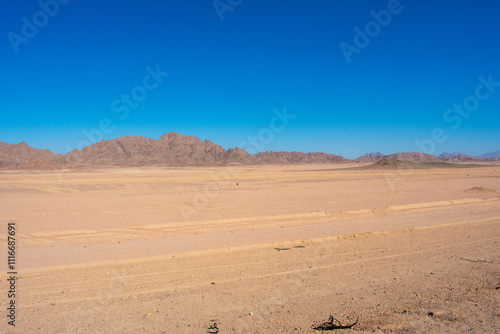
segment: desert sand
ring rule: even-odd
[[[104,168],[81,171],[1,171],[0,176],[1,248],[2,274],[0,287],[3,308],[6,315],[7,273],[7,223],[16,222],[17,258],[16,327],[8,326],[6,317],[2,316],[1,331],[8,333],[205,333],[215,321],[221,333],[314,333],[312,326],[321,324],[332,315],[343,325],[359,321],[353,328],[334,332],[417,333],[500,333],[500,164],[483,167],[451,168],[350,169],[348,165],[311,165],[285,166]]]

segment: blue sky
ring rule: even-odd
[[[263,150],[322,151],[353,158],[375,150],[384,153],[419,151],[436,154],[457,151],[475,155],[500,149],[500,26],[497,19],[500,12],[500,2],[491,0],[479,2],[414,0],[306,1],[221,0],[213,1],[188,0],[170,1],[23,0],[4,2],[1,20],[1,43],[0,140],[9,143],[26,142],[31,146],[61,153],[88,143],[87,133],[91,140],[131,135],[155,138],[172,131],[211,140],[227,149],[238,145],[268,128],[276,108],[297,116],[263,145]],[[465,104],[470,111],[453,111],[453,104]],[[156,82],[147,68],[162,73]],[[350,54],[346,57],[340,45],[349,45]],[[121,97],[131,95],[128,105]]]

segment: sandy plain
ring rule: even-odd
[[[1,248],[2,274],[0,286],[3,314],[0,329],[7,333],[205,333],[215,321],[221,333],[314,333],[312,326],[321,324],[332,315],[344,325],[359,320],[352,329],[334,330],[340,333],[368,332],[383,333],[500,333],[500,164],[486,167],[384,170],[345,169],[346,165],[332,166],[254,166],[199,168],[112,168],[81,171],[1,171],[0,176]],[[16,222],[16,327],[7,326],[7,222]]]

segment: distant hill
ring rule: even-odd
[[[442,160],[436,156],[424,153],[416,152],[411,152],[409,153],[397,153],[386,156],[384,156],[385,161],[386,160],[397,160],[405,162],[441,162]]]
[[[385,155],[379,152],[373,152],[371,153],[367,153],[366,152],[365,157],[374,157],[383,156]]]
[[[442,162],[441,159],[433,155],[417,152],[410,152],[408,153],[398,153],[387,155],[378,155],[370,156],[366,155],[362,157],[355,159],[354,162],[361,163],[374,163],[379,162],[383,160],[397,160],[403,162]]]
[[[455,155],[457,156],[449,157],[444,157],[440,159],[445,162],[472,162],[481,161],[485,159],[477,159],[468,155]]]
[[[282,152],[264,152],[251,155],[242,148],[233,148],[226,151],[223,147],[215,144],[208,140],[202,141],[198,137],[184,136],[173,132],[162,135],[158,140],[142,137],[136,137],[126,136],[107,141],[102,141],[86,147],[82,150],[73,150],[66,155],[67,162],[94,165],[130,166],[139,166],[161,164],[184,166],[220,165],[235,164],[285,164],[345,162],[345,158],[326,153]]]
[[[164,134],[157,140],[149,138],[127,136],[99,142],[79,150],[73,150],[66,155],[66,162],[93,165],[126,166],[141,166],[163,164],[177,166],[186,166],[219,165],[235,163],[248,163],[252,162],[252,156],[242,149],[237,148],[226,151],[223,147],[215,144],[208,140],[202,141],[198,137],[184,136],[174,132]]]
[[[392,170],[396,169],[400,170],[405,169],[415,169],[454,168],[467,168],[467,165],[460,164],[450,163],[439,161],[435,161],[431,162],[423,161],[419,162],[413,161],[404,161],[392,159],[383,159],[373,164],[360,167],[356,169],[367,170],[384,169],[388,170]],[[479,165],[473,165],[476,166],[481,166]]]
[[[60,154],[56,154],[46,149],[43,150],[30,147],[24,141],[17,144],[9,144],[0,142],[0,167],[20,168],[28,165],[33,166],[38,166],[38,169],[48,169],[59,168],[66,164],[64,160],[64,156]]]
[[[338,155],[319,152],[310,153],[296,152],[263,152],[252,155],[241,148],[233,148],[226,150],[221,146],[215,144],[209,140],[203,141],[196,137],[186,136],[171,132],[163,135],[157,140],[149,138],[134,136],[121,137],[110,140],[102,140],[81,150],[77,149],[64,155],[52,153],[48,150],[35,149],[22,142],[18,144],[9,144],[0,142],[0,168],[15,169],[80,169],[89,166],[148,166],[157,165],[180,166],[210,166],[239,164],[243,165],[258,164],[285,164],[340,163],[350,162],[363,163],[376,163],[382,161],[378,167],[393,167],[401,162],[410,163],[467,162],[500,160],[500,150],[475,158],[457,153],[442,153],[441,158],[431,155],[417,152],[399,153],[384,155],[379,152],[369,153],[354,160],[350,160]]]
[[[457,156],[466,156],[468,155],[459,152],[455,152],[451,153],[444,152],[438,157],[441,158],[453,158]]]
[[[366,153],[365,155],[358,158],[354,160],[354,162],[361,163],[373,163],[381,160],[384,156],[385,155],[379,152],[374,152],[372,153]]]
[[[270,164],[292,164],[315,163],[342,163],[348,161],[341,156],[333,155],[333,154],[317,152],[317,153],[289,152],[285,152],[281,151],[279,152],[265,152],[254,154],[255,162],[260,162]]]
[[[476,158],[483,159],[489,159],[500,158],[500,150],[496,150],[496,151],[484,154],[476,157]]]

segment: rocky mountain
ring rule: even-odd
[[[9,144],[0,142],[0,167],[20,167],[29,164],[35,166],[43,166],[42,169],[60,166],[65,164],[63,155],[53,153],[47,149],[43,150],[30,147],[24,141],[17,144]]]
[[[383,156],[385,155],[380,152],[373,152],[371,153],[367,153],[366,152],[365,157],[376,157]]]
[[[412,152],[408,153],[397,153],[389,155],[371,155],[373,156],[366,155],[358,158],[354,160],[354,162],[361,163],[376,163],[383,160],[397,160],[405,162],[441,162],[441,159],[433,155],[417,152]]]
[[[485,159],[491,159],[500,158],[500,150],[496,150],[496,151],[484,154],[476,157],[476,158]]]
[[[373,153],[368,153],[354,160],[354,162],[359,163],[374,163],[380,161],[384,156],[385,155],[379,152],[375,152]]]
[[[466,156],[468,155],[459,152],[455,152],[451,153],[444,152],[438,157],[442,159],[445,158],[453,158],[459,156]]]
[[[294,164],[317,163],[340,163],[348,161],[341,156],[333,155],[333,154],[317,152],[317,153],[289,152],[285,152],[282,151],[278,152],[264,152],[258,153],[253,156],[256,163],[277,164]]]
[[[389,155],[383,157],[383,159],[388,160],[397,160],[407,162],[442,162],[442,160],[436,156],[424,153],[416,152],[411,152],[409,153],[397,153]]]
[[[158,140],[142,137],[122,137],[107,141],[102,141],[79,150],[73,150],[66,155],[66,161],[70,163],[93,165],[132,166],[139,166],[160,164],[184,166],[218,165],[237,164],[289,164],[312,163],[330,163],[347,161],[343,157],[325,153],[279,152],[264,152],[251,155],[242,148],[233,148],[226,151],[223,147],[215,144],[208,140],[202,141],[198,137],[184,136],[173,132],[162,135]]]
[[[160,164],[179,166],[188,165],[192,166],[229,164],[234,163],[246,163],[252,160],[252,156],[240,148],[226,150],[208,140],[202,141],[198,137],[184,136],[174,132],[164,134],[157,140],[149,138],[127,136],[99,142],[79,150],[73,150],[66,155],[66,161],[72,163],[91,165],[126,166],[140,166]]]
[[[468,155],[464,155],[460,154],[459,155],[455,155],[451,157],[442,157],[441,160],[445,162],[473,162],[478,161],[481,159],[477,159]]]
[[[87,166],[145,166],[158,165],[181,166],[204,166],[242,164],[284,164],[337,163],[351,162],[364,163],[376,163],[384,160],[384,166],[392,164],[391,160],[412,163],[426,162],[466,162],[500,160],[500,150],[484,155],[480,159],[456,153],[443,153],[440,158],[432,155],[416,152],[385,155],[379,152],[369,153],[354,160],[349,160],[334,154],[318,152],[314,153],[292,152],[263,152],[251,155],[242,148],[232,148],[228,150],[208,140],[203,141],[196,137],[190,136],[184,136],[173,132],[162,135],[158,140],[142,137],[128,136],[107,140],[102,140],[81,150],[77,149],[70,152],[65,155],[55,154],[47,150],[34,149],[23,142],[16,144],[8,144],[0,142],[0,168],[33,169],[78,169]]]

